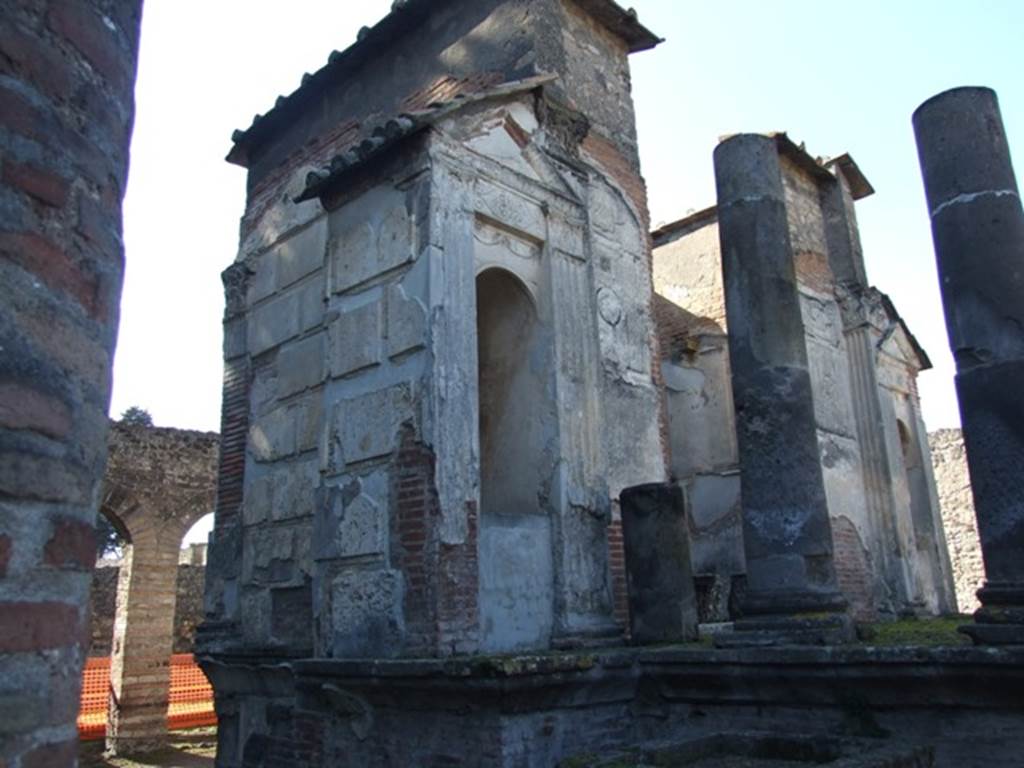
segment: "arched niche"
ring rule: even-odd
[[[493,652],[542,647],[548,643],[552,627],[553,583],[551,507],[547,502],[554,470],[553,447],[558,438],[551,375],[551,336],[539,321],[536,305],[526,286],[512,273],[500,268],[488,268],[476,277],[480,463],[480,613],[483,650]]]

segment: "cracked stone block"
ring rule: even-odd
[[[334,578],[331,591],[332,595],[333,657],[338,658],[390,658],[400,654],[403,631],[401,608],[403,590],[401,574],[397,571],[385,570],[377,571],[355,570]]]
[[[411,392],[406,384],[339,402],[335,409],[332,432],[332,443],[341,450],[336,460],[349,464],[389,454],[395,450],[399,426],[413,417]]]
[[[415,297],[408,297],[402,285],[393,285],[388,288],[387,299],[387,354],[391,358],[409,350],[420,348],[426,343],[427,317],[425,306]]]
[[[324,348],[323,333],[311,337],[285,345],[278,354],[277,367],[277,397],[283,398],[319,384],[324,378]]]
[[[378,364],[381,359],[382,333],[382,303],[378,300],[343,313],[330,326],[328,331],[330,348],[330,370],[332,376],[339,377]]]

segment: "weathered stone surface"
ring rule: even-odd
[[[774,138],[742,134],[726,140],[715,149],[715,163],[719,200],[719,222],[730,341],[729,348],[738,433],[748,588],[744,610],[754,614],[842,610],[844,603],[836,585],[827,503],[818,453],[813,397],[777,146]]]
[[[961,612],[973,612],[980,606],[976,592],[983,585],[985,574],[963,438],[960,430],[944,429],[929,434],[929,443],[938,495],[941,506],[942,520],[954,572],[957,606]]]
[[[389,357],[394,357],[408,351],[422,347],[426,344],[427,323],[426,310],[420,300],[414,296],[408,296],[401,284],[388,287],[387,300],[387,352]]]
[[[995,93],[986,88],[959,88],[937,95],[920,106],[913,117],[931,219],[950,346],[957,364],[957,388],[987,581],[979,595],[982,606],[970,631],[979,642],[1024,643],[1024,564],[1019,556],[1024,543],[1024,414],[1018,389],[1024,373],[1024,278],[1024,215]],[[986,624],[1001,625],[990,631]]]
[[[323,266],[326,254],[327,222],[326,217],[322,217],[313,224],[288,237],[255,259],[255,272],[249,283],[248,300],[250,304],[260,301]]]
[[[401,574],[395,571],[377,571],[355,570],[338,576],[332,582],[331,599],[332,603],[333,655],[337,658],[388,658],[398,656],[401,650],[402,626],[401,600],[403,591]]]
[[[481,649],[486,652],[502,652],[541,647],[549,643],[552,630],[552,605],[554,597],[551,524],[547,519],[534,515],[524,519],[489,515],[482,521],[480,537],[481,562],[480,571],[480,618],[484,639]]]
[[[277,370],[277,397],[284,398],[317,385],[323,381],[325,360],[324,347],[324,337],[322,333],[286,345],[279,351],[276,364]]]
[[[243,504],[243,518],[246,525],[255,525],[265,522],[312,516],[314,512],[316,492],[320,482],[319,460],[315,456],[298,461],[272,464],[268,469],[255,471],[251,486],[251,493],[247,494]]]
[[[687,641],[697,638],[697,611],[687,532],[686,509],[683,493],[678,486],[671,484],[653,484],[624,489],[621,496],[622,521],[630,606],[630,628],[633,641],[640,644]]]
[[[253,309],[249,315],[247,336],[250,354],[258,355],[305,331],[317,326],[323,321],[324,305],[322,283],[317,278],[307,281],[296,287],[276,295]]]
[[[416,258],[418,241],[415,219],[409,212],[405,195],[383,190],[376,190],[363,197],[359,204],[331,214],[331,236],[328,245],[331,263],[331,285],[333,293],[343,293],[376,277],[411,262]]]
[[[378,364],[381,360],[383,337],[383,302],[378,299],[359,307],[341,313],[338,319],[331,323],[328,330],[330,342],[330,370],[332,376],[343,376],[370,366]]]
[[[264,744],[297,743],[292,734],[304,733],[320,740],[312,765],[320,758],[377,767],[427,764],[441,755],[450,766],[512,768],[530,758],[546,766],[586,765],[609,766],[643,750],[652,763],[683,764],[744,755],[740,764],[749,763],[759,745],[775,757],[790,756],[795,765],[822,764],[853,768],[929,768],[933,764],[1017,768],[1018,756],[1020,658],[1011,655],[985,656],[970,648],[808,648],[715,650],[693,645],[615,651],[437,660],[319,659],[281,665],[278,659],[263,657],[256,666],[235,661],[207,666],[215,686],[236,695],[249,695],[256,674],[264,685],[324,693],[306,700],[303,715],[281,723]],[[674,742],[683,742],[697,753],[671,750]],[[979,733],[985,733],[985,754],[978,754]]]
[[[332,291],[341,292],[364,281],[376,273],[375,259],[376,255],[376,234],[371,224],[364,221],[357,221],[334,236],[330,244],[330,251],[332,263]]]
[[[344,481],[341,485],[326,488],[321,506],[318,511],[314,531],[314,558],[327,559],[387,554],[388,514],[390,496],[388,475],[384,472],[376,472],[369,475]]]
[[[314,393],[302,399],[277,408],[266,415],[255,419],[249,430],[248,449],[253,459],[258,462],[272,462],[318,447],[322,430],[322,400],[319,393]]]
[[[332,443],[340,451],[336,457],[339,464],[350,464],[392,453],[397,444],[398,432],[401,425],[412,418],[412,392],[406,384],[342,401],[335,406],[332,433]]]
[[[0,493],[4,503],[0,518],[0,690],[0,766],[72,766],[76,761],[74,732],[81,670],[86,651],[90,571],[95,552],[90,546],[106,456],[112,364],[124,267],[121,203],[126,185],[141,7],[139,0],[86,0],[74,3],[44,4],[0,0],[0,247]]]
[[[705,474],[695,475],[686,482],[689,543],[693,570],[695,574],[741,574],[745,572],[742,529],[743,522],[740,492],[740,481],[738,473],[724,474]],[[701,546],[695,546],[694,539],[699,539]]]

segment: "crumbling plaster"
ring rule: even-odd
[[[942,613],[953,609],[951,570],[943,542],[916,389],[916,374],[929,364],[884,295],[860,282],[863,270],[849,181],[837,170],[830,172],[786,143],[782,159],[784,192],[813,390],[818,440],[840,583],[858,618],[905,612]],[[712,208],[655,231],[654,273],[657,315],[669,418],[673,475],[686,487],[690,501],[692,557],[697,574],[739,574],[744,572],[738,466],[733,430],[720,428],[734,423],[717,219]],[[899,436],[900,422],[913,444],[913,454],[922,460],[908,470]]]

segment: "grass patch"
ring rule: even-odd
[[[958,631],[958,627],[970,622],[970,617],[957,615],[934,618],[907,618],[889,622],[881,622],[868,625],[862,633],[864,644],[874,646],[965,646],[973,644],[970,638]]]

